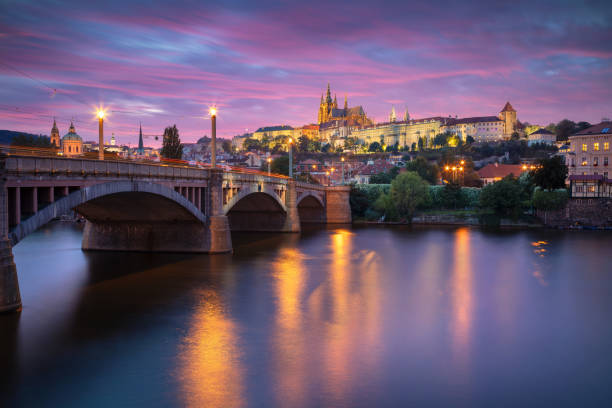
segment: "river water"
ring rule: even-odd
[[[234,235],[234,255],[196,255],[125,253],[87,253],[80,250],[81,231],[73,225],[56,223],[31,235],[14,248],[24,306],[21,314],[0,315],[0,406],[62,407],[159,406],[227,407],[240,406],[269,407],[530,406],[608,406],[612,398],[612,234],[601,232],[518,231],[490,232],[474,228],[411,228],[407,227],[316,229],[300,234],[250,234]]]

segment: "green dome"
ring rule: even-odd
[[[75,128],[72,121],[69,130],[69,132],[65,135],[63,136],[62,141],[81,141],[82,143],[82,138],[75,132]]]
[[[76,133],[70,132],[68,133],[62,137],[62,141],[82,141],[82,138]]]

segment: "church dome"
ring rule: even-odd
[[[67,134],[62,137],[62,141],[78,141],[82,142],[82,138],[75,132],[75,128],[73,124],[71,122],[71,125]]]

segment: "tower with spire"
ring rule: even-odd
[[[139,139],[139,143],[138,147],[137,152],[139,155],[144,155],[144,148],[142,130],[142,126],[140,122]]]
[[[318,124],[321,125],[330,122],[343,121],[347,121],[349,126],[365,125],[373,123],[368,119],[362,107],[360,106],[349,108],[346,94],[343,108],[338,107],[337,95],[335,93],[332,100],[330,85],[328,82],[325,97],[322,93],[318,114]]]
[[[396,116],[396,112],[394,106],[392,106],[392,109],[389,118],[389,122],[396,122],[397,118]]]
[[[57,127],[55,117],[54,120],[50,136],[50,140],[51,144],[55,145],[55,147],[60,148],[60,138],[59,131]]]
[[[402,120],[406,121],[410,121],[410,117],[408,109],[407,108],[404,115],[404,119]]]

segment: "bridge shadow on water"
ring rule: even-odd
[[[0,371],[0,406],[4,391],[19,388],[22,378],[45,376],[68,376],[72,366],[70,356],[64,354],[68,349],[96,348],[97,343],[107,343],[116,337],[135,338],[143,332],[158,330],[160,317],[179,327],[189,327],[182,321],[192,317],[190,312],[201,302],[201,291],[212,291],[219,294],[227,292],[227,282],[234,281],[240,276],[243,287],[248,284],[245,280],[250,280],[249,267],[244,265],[270,256],[283,247],[296,245],[299,240],[306,240],[326,229],[319,226],[305,226],[302,234],[241,232],[232,234],[234,253],[217,255],[191,254],[81,251],[76,248],[65,249],[83,262],[83,276],[77,285],[64,289],[52,288],[56,293],[46,294],[44,300],[29,298],[26,281],[21,285],[25,309],[20,313],[0,315],[0,357],[3,367]],[[92,355],[92,363],[87,365],[90,370],[97,370],[95,355]],[[61,271],[66,265],[48,265],[53,269]],[[49,314],[49,321],[38,322],[45,314]],[[45,348],[40,350],[41,339],[44,339]],[[185,334],[177,330],[177,339]],[[45,271],[39,270],[37,274],[45,275]]]

